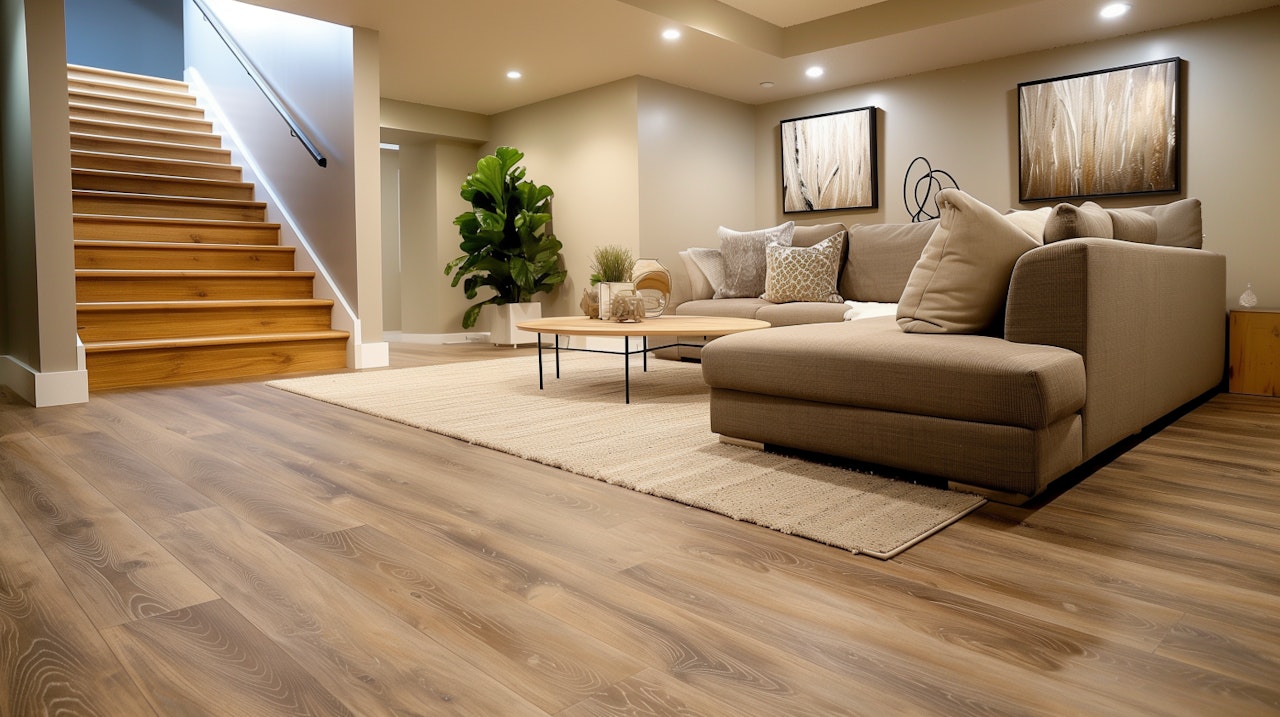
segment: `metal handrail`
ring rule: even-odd
[[[303,130],[284,105],[282,101],[258,71],[252,62],[232,37],[229,31],[225,28],[212,10],[201,0],[193,0],[194,3],[264,95],[290,128],[292,136],[297,137],[318,165],[323,168],[327,166],[327,159]]]

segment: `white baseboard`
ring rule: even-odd
[[[406,333],[397,331],[384,331],[383,336],[386,341],[394,343],[411,343],[437,345],[461,343],[489,343],[490,337],[489,332],[478,332],[435,334]]]
[[[354,355],[349,357],[349,365],[353,368],[358,369],[386,367],[390,365],[389,352],[389,343],[384,342],[355,344],[352,348]]]
[[[87,371],[82,367],[76,370],[60,372],[38,372],[16,358],[9,356],[0,356],[0,384],[7,386],[28,402],[37,407],[44,407],[85,403],[89,401],[88,378]]]

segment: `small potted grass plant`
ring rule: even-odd
[[[611,306],[613,298],[623,291],[634,290],[634,283],[631,281],[635,260],[629,249],[615,245],[599,246],[594,252],[591,267],[592,271],[591,282],[598,292],[599,318],[606,320],[612,319]]]

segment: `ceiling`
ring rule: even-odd
[[[381,93],[382,97],[489,115],[637,74],[749,104],[760,104],[905,75],[1245,12],[1278,4],[1276,0],[1129,0],[1133,10],[1118,20],[1102,20],[1097,13],[1106,0],[536,0],[248,0],[254,4],[349,26],[378,30],[381,53]],[[813,80],[803,72],[811,65],[823,65],[826,74]],[[660,33],[671,27],[683,32],[677,41],[662,40]],[[522,79],[507,79],[509,70],[520,70]]]

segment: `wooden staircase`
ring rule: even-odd
[[[78,331],[85,348],[90,389],[286,374],[346,367],[347,332],[331,330],[332,301],[313,298],[313,273],[294,270],[294,248],[279,246],[279,225],[265,221],[266,205],[253,200],[254,186],[241,181],[241,168],[234,165],[184,83],[73,65],[68,67]]]

